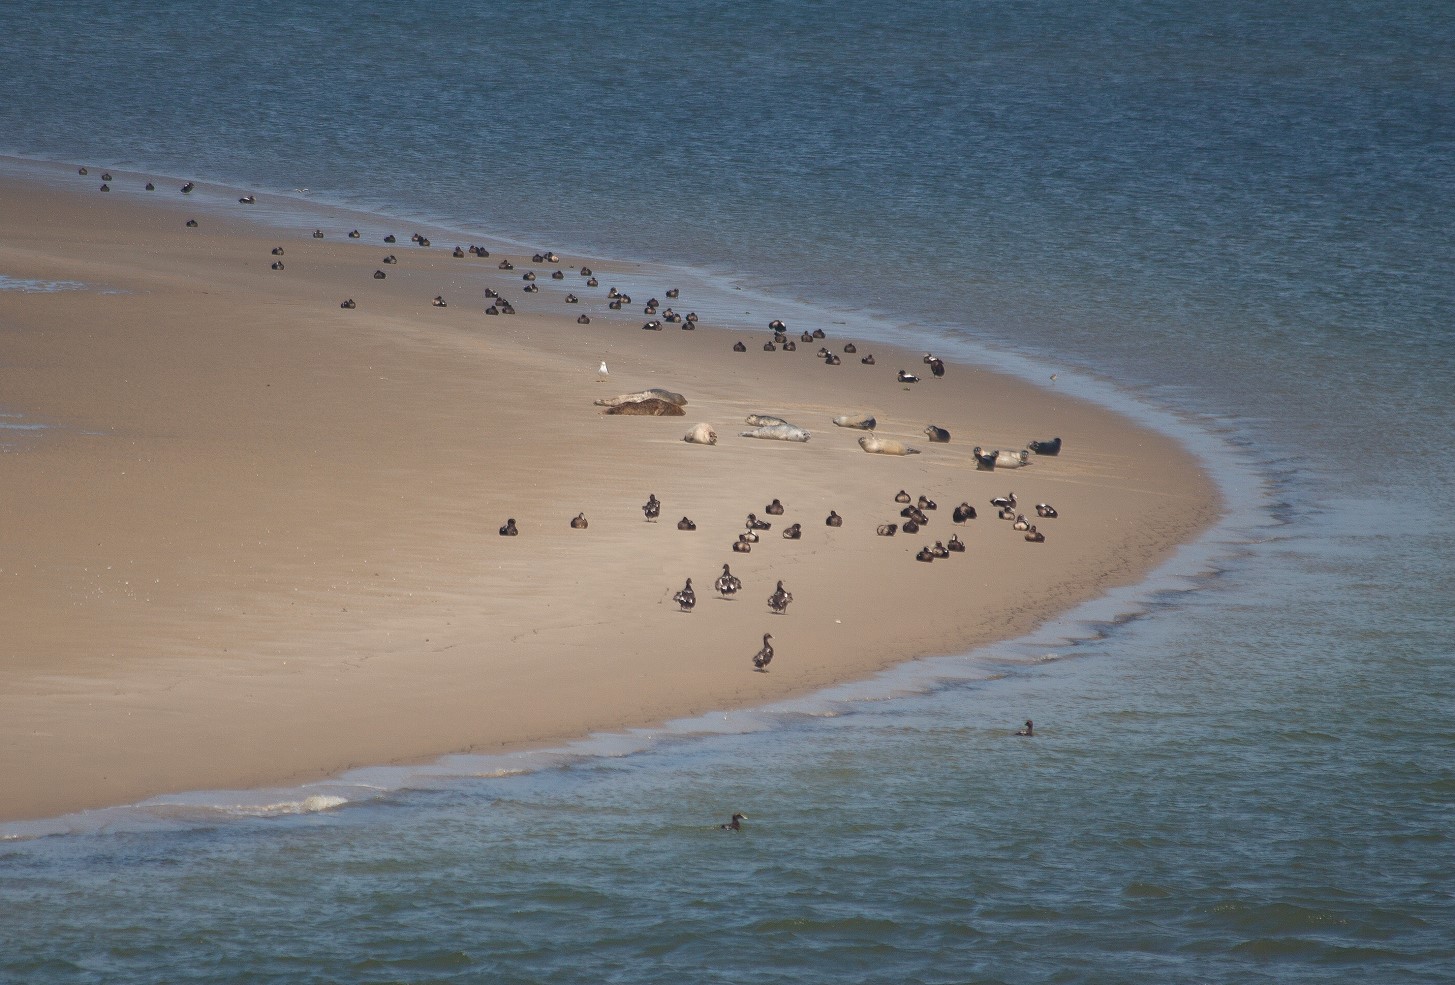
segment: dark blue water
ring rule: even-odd
[[[0,850],[0,978],[29,981],[546,982],[1451,981],[1455,957],[1455,742],[1451,394],[1455,392],[1455,7],[1434,3],[1124,4],[1113,10],[1058,3],[592,4],[350,7],[266,2],[213,12],[178,3],[0,6],[0,150],[31,158],[208,181],[385,213],[582,253],[681,265],[758,307],[854,320],[881,335],[1099,394],[1188,437],[1224,479],[1234,515],[1174,573],[1032,640],[933,663],[800,705],[613,740],[525,762],[454,762],[407,778],[381,771],[315,790],[199,798],[62,824],[76,836],[12,842]],[[1009,725],[1033,714],[1043,735],[1028,743],[1006,738]],[[742,835],[715,829],[735,809],[750,814]]]

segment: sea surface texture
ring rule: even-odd
[[[1449,982],[1455,979],[1455,525],[1455,6],[1432,2],[962,2],[321,4],[261,0],[247,5],[75,0],[65,4],[0,3],[0,153],[216,183],[321,209],[349,207],[579,254],[672,265],[755,326],[772,318],[934,350],[1098,397],[1187,438],[1223,480],[1230,518],[1153,582],[1022,641],[927,663],[813,700],[502,763],[449,762],[404,778],[385,771],[275,796],[207,794],[11,832],[0,846],[0,980],[35,983],[540,983]],[[740,834],[717,830],[734,810],[749,814]],[[1009,737],[1025,717],[1038,722],[1033,741]]]

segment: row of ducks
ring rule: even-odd
[[[714,588],[722,599],[730,599],[742,590],[742,581],[735,575],[731,573],[729,563],[724,563],[722,572],[714,582]],[[781,615],[786,614],[788,606],[793,600],[793,594],[787,591],[782,580],[778,580],[774,592],[767,598],[767,604],[773,613]],[[690,577],[688,577],[683,588],[673,594],[672,599],[683,612],[692,612],[696,603],[696,594]]]

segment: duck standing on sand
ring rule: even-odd
[[[690,612],[695,605],[695,593],[689,576],[683,589],[674,594],[673,601],[677,602],[683,612]]]
[[[785,614],[788,606],[793,600],[792,594],[786,591],[782,580],[778,580],[774,594],[768,598],[767,603],[772,611],[778,614]]]
[[[727,598],[737,593],[742,587],[740,579],[731,573],[728,564],[724,562],[722,573],[715,582],[715,588],[721,597]]]
[[[654,523],[660,514],[661,504],[654,493],[649,495],[649,499],[642,507],[646,520]]]
[[[774,650],[769,641],[772,639],[771,634],[764,634],[762,647],[758,653],[753,657],[753,661],[755,669],[761,672],[767,672],[767,668],[774,656]]]

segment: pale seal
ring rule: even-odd
[[[755,413],[748,415],[745,419],[746,424],[754,426],[770,426],[789,423],[780,417]]]
[[[865,430],[873,430],[878,423],[872,414],[862,413],[840,415],[833,417],[832,421],[837,426]]]
[[[803,428],[784,422],[771,425],[763,425],[748,431],[739,432],[741,437],[770,439],[797,442],[807,442],[811,437],[811,433]]]
[[[649,400],[657,400],[685,407],[688,401],[683,395],[659,388],[651,388],[642,391],[605,398],[601,398],[594,401],[597,406],[612,407]]]
[[[869,453],[901,456],[921,453],[917,449],[913,448],[896,439],[882,438],[872,433],[859,437],[858,442],[863,450]]]
[[[685,442],[709,445],[715,445],[717,441],[717,435],[711,425],[706,423],[698,423],[682,437]]]

